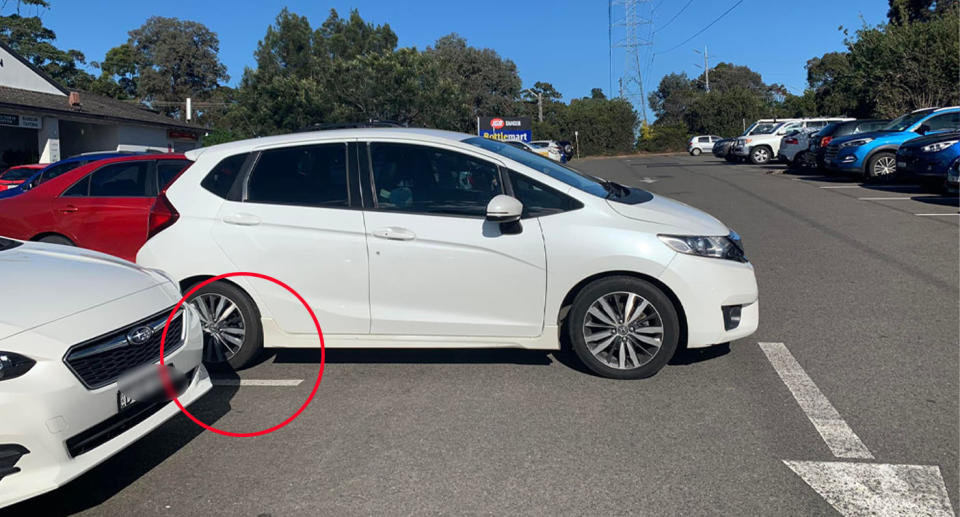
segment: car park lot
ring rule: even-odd
[[[739,232],[757,272],[761,302],[760,328],[753,336],[726,346],[679,353],[659,375],[640,381],[615,381],[588,374],[573,354],[515,350],[327,350],[323,381],[312,404],[291,425],[261,438],[231,438],[204,431],[181,415],[87,474],[55,492],[7,509],[12,513],[111,515],[182,515],[224,513],[251,515],[465,513],[524,514],[659,514],[818,515],[836,512],[811,484],[832,495],[849,486],[834,468],[861,469],[847,479],[878,487],[864,472],[879,464],[936,467],[916,470],[902,496],[925,508],[958,509],[958,284],[958,198],[929,193],[915,185],[864,186],[850,179],[783,172],[784,167],[731,164],[712,157],[662,156],[582,161],[573,166],[596,175],[672,197],[713,214]],[[244,433],[270,427],[292,414],[309,394],[319,369],[320,350],[273,350],[262,363],[236,374],[220,373],[214,391],[190,408],[198,418],[221,429]],[[833,505],[852,504],[856,497],[844,494]],[[939,495],[945,485],[950,503]]]

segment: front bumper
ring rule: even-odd
[[[700,257],[682,254],[677,254],[659,278],[665,284],[675,293],[683,309],[687,325],[687,348],[698,348],[729,342],[749,336],[756,331],[759,323],[758,289],[753,265],[729,260]],[[723,307],[740,306],[740,321],[736,327],[728,329],[725,323]]]
[[[743,157],[748,157],[750,154],[750,147],[745,145],[737,145],[733,147],[733,154]]]
[[[946,178],[947,170],[954,156],[936,156],[942,153],[904,153],[902,152],[897,154],[897,172],[918,176]]]
[[[29,450],[16,463],[17,472],[0,478],[0,508],[55,489],[86,472],[135,442],[178,413],[180,409],[171,401],[159,404],[157,409],[128,428],[121,429],[109,439],[73,456],[68,451],[68,441],[118,415],[118,389],[116,383],[88,391],[63,362],[38,362],[34,368],[22,377],[6,381],[0,396],[0,444],[16,444]],[[166,356],[165,363],[174,366],[181,372],[194,372],[178,400],[185,406],[194,402],[213,387],[210,378],[202,363],[202,336],[199,318],[191,312],[184,329],[184,345]]]
[[[845,173],[856,173],[858,174],[863,172],[863,159],[859,151],[860,148],[848,149],[840,148],[835,154],[828,149],[826,153],[825,160],[826,167],[834,172]]]

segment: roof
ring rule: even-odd
[[[150,109],[138,103],[122,101],[88,92],[80,91],[80,106],[76,107],[70,105],[66,96],[51,94],[0,86],[0,109],[7,108],[29,109],[56,116],[70,116],[116,122],[130,122],[140,125],[160,126],[168,128],[198,130],[198,127],[186,125]]]
[[[8,45],[0,41],[0,47],[47,82],[52,86],[67,95],[69,91],[51,77],[44,71],[22,56]]]
[[[308,143],[326,140],[340,141],[359,138],[368,138],[372,136],[379,138],[413,138],[429,141],[445,140],[458,142],[477,135],[434,129],[420,128],[402,128],[385,127],[381,128],[367,128],[341,129],[305,132],[249,139],[232,142],[194,149],[185,153],[187,158],[194,161],[202,154],[209,153],[215,153],[219,155],[228,155],[246,152],[272,146],[281,146],[287,144]]]

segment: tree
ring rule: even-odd
[[[937,16],[952,13],[956,13],[959,4],[958,0],[888,0],[889,4],[888,17],[891,23],[900,24],[908,22],[921,21],[926,21]]]
[[[503,59],[492,49],[481,49],[468,46],[465,39],[456,34],[449,34],[437,40],[433,47],[428,47],[424,53],[427,58],[435,61],[442,78],[456,85],[463,95],[463,101],[469,109],[461,120],[451,121],[452,127],[464,131],[472,131],[477,117],[503,115],[513,112],[513,103],[520,93],[521,83],[516,66],[512,61]]]
[[[85,64],[85,55],[77,50],[62,50],[53,45],[57,35],[52,30],[44,26],[38,14],[23,17],[21,8],[34,7],[39,14],[40,9],[49,9],[49,2],[42,0],[17,0],[13,6],[13,12],[4,15],[2,11],[8,2],[0,2],[0,40],[51,77],[68,88],[86,89],[93,80],[93,76],[80,67]]]
[[[678,124],[682,122],[688,108],[693,101],[698,92],[692,81],[683,73],[672,73],[663,77],[656,90],[649,94],[648,99],[651,109],[657,120],[662,124]]]
[[[569,135],[578,130],[581,153],[586,155],[595,154],[614,154],[631,152],[635,145],[635,132],[639,124],[638,114],[630,102],[622,98],[609,99],[584,98],[572,100],[566,110],[563,122],[564,133]]]

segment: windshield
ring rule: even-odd
[[[0,180],[15,181],[24,181],[37,173],[37,169],[33,169],[25,167],[13,167],[0,175]]]
[[[782,124],[766,123],[758,124],[747,134],[751,135],[755,135],[772,134]]]
[[[880,129],[882,131],[889,131],[900,132],[905,131],[910,127],[924,118],[934,111],[933,109],[916,112],[904,115],[895,119],[885,126]]]
[[[501,155],[547,175],[555,179],[580,190],[603,198],[607,197],[608,191],[604,185],[594,177],[586,175],[534,153],[527,152],[497,141],[481,137],[474,137],[463,140],[464,142]]]

